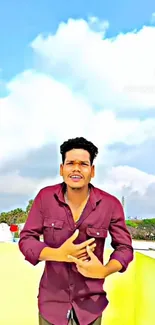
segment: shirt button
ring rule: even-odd
[[[95,234],[100,235],[100,233],[98,232]]]

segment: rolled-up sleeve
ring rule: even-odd
[[[125,272],[129,264],[133,259],[134,255],[133,252],[132,241],[131,236],[127,228],[125,221],[125,217],[123,208],[119,200],[116,199],[113,208],[112,216],[110,224],[109,232],[112,240],[111,245],[112,246],[114,250],[110,256],[110,260],[114,259],[119,261],[121,263],[122,267],[122,269],[118,272]]]
[[[46,243],[40,241],[40,235],[42,235],[43,231],[43,217],[41,201],[41,191],[40,191],[35,198],[32,206],[28,215],[28,217],[24,226],[24,227],[20,233],[20,237],[18,245],[20,250],[25,257],[25,259],[33,265],[35,266],[36,265],[40,262],[39,258],[40,254],[43,249],[44,248],[49,246],[45,244]]]

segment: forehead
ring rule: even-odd
[[[66,154],[66,159],[64,160],[69,160],[73,161],[77,160],[82,161],[90,161],[90,156],[89,152],[83,149],[73,149],[69,151]]]

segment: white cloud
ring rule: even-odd
[[[103,37],[104,37],[106,32],[109,27],[109,22],[106,20],[101,20],[97,17],[94,16],[90,16],[88,19],[88,24],[90,28],[91,29],[96,32],[99,32],[102,36]]]
[[[29,178],[25,178],[21,176],[20,176],[18,171],[13,172],[15,173],[9,173],[0,176],[0,192],[4,194],[18,194],[23,195],[27,194],[32,193],[34,189],[37,185],[38,184],[38,180],[32,180]]]
[[[92,17],[87,21],[70,19],[67,24],[61,23],[55,35],[50,35],[46,38],[40,35],[30,44],[36,56],[40,56],[42,65],[40,69],[26,71],[14,77],[7,85],[9,96],[0,99],[0,168],[4,163],[6,159],[11,159],[15,156],[23,157],[28,150],[39,147],[52,141],[58,144],[70,137],[79,136],[85,136],[96,144],[100,148],[99,165],[103,164],[112,166],[115,161],[115,155],[109,163],[107,152],[107,145],[119,142],[138,145],[155,136],[155,119],[148,117],[142,120],[140,113],[144,109],[155,109],[155,95],[154,91],[155,81],[155,45],[153,41],[155,34],[155,27],[144,27],[139,31],[119,35],[114,39],[106,39],[106,30],[109,26],[108,22],[100,22],[98,18]],[[150,183],[155,181],[153,176],[137,170],[122,166],[110,169],[105,178],[105,186],[113,192],[121,193],[123,184],[139,192],[143,196],[142,190],[147,189]],[[7,174],[0,177],[0,191],[4,193],[27,194],[35,191],[45,184],[57,181],[46,179],[41,184],[38,179],[33,180],[21,177],[18,171],[11,175]],[[122,119],[119,114],[121,110],[129,110],[134,108],[137,112],[137,117],[133,119]],[[97,113],[96,107],[101,108]],[[10,183],[15,185],[10,188]]]
[[[106,107],[119,110],[135,108],[139,109],[155,108],[155,64],[154,60],[155,54],[155,45],[153,41],[155,34],[155,28],[145,26],[139,31],[135,31],[124,34],[122,33],[113,39],[102,38],[102,33],[94,31],[86,21],[82,20],[76,20],[70,19],[67,24],[60,24],[56,34],[44,38],[41,34],[33,41],[31,45],[34,51],[45,59],[48,66],[52,73],[58,73],[61,78],[66,82],[69,80],[73,87],[78,88],[81,82],[80,92],[89,97],[92,104],[96,104],[104,108]],[[94,16],[91,20],[95,21]]]
[[[127,188],[134,189],[134,191],[138,191],[139,194],[144,195],[151,184],[155,184],[155,175],[148,174],[135,168],[128,166],[116,166],[118,167],[113,167],[108,171],[106,176],[105,183],[107,187],[110,186],[113,192],[114,191],[118,191],[118,192],[123,194],[124,189]]]
[[[51,184],[56,184],[60,182],[61,181],[60,177],[53,178],[45,178],[44,180],[36,179],[32,179],[28,177],[24,177],[20,175],[19,171],[16,171],[12,173],[8,173],[0,176],[0,193],[6,194],[21,195],[30,195],[30,196],[38,193],[41,188],[47,186]]]
[[[22,154],[29,149],[39,147],[49,141],[63,141],[65,133],[65,138],[83,134],[88,137],[97,144],[103,150],[105,145],[119,141],[129,144],[140,143],[152,136],[155,135],[155,119],[147,119],[143,121],[137,120],[121,119],[117,118],[116,113],[112,111],[106,110],[94,112],[87,99],[73,92],[65,85],[44,74],[40,74],[32,71],[28,71],[18,76],[7,85],[10,92],[8,97],[1,99],[1,129],[0,133],[1,137],[1,157],[3,158],[14,155]]]
[[[148,174],[137,169],[127,166],[119,166],[110,168],[105,175],[104,181],[99,184],[101,188],[106,191],[118,197],[121,202],[123,195],[125,198],[125,207],[126,217],[134,217],[136,216],[144,218],[150,218],[155,217],[155,202],[154,198],[155,184],[155,175]]]
[[[47,142],[53,140],[58,140],[64,137],[64,130],[67,137],[73,134],[81,133],[85,127],[87,120],[82,118],[82,111],[86,112],[88,119],[91,114],[91,110],[86,102],[79,96],[74,96],[68,87],[56,81],[52,78],[45,75],[36,73],[32,71],[27,71],[19,76],[8,85],[11,94],[6,98],[1,100],[1,135],[2,139],[1,154],[3,157],[25,151],[29,149],[38,147]],[[75,112],[78,112],[75,121]]]

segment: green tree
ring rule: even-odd
[[[2,212],[0,215],[0,222],[5,221],[9,224],[8,225],[15,223],[17,224],[19,223],[23,223],[25,222],[27,217],[27,213],[20,208],[18,208],[13,210],[12,210],[8,212]]]
[[[7,223],[7,212],[2,212],[0,215],[0,224],[2,221],[6,221]]]
[[[32,206],[34,200],[32,198],[31,201],[30,199],[26,208],[26,213],[28,214]]]

